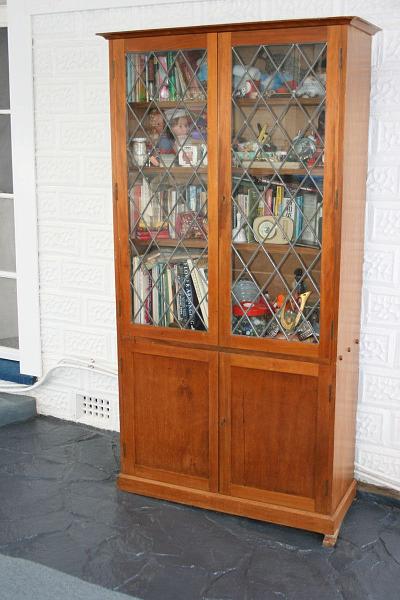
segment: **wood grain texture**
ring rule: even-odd
[[[276,370],[264,368],[260,360],[256,366],[250,358],[226,355],[222,364],[225,399],[224,408],[226,413],[220,415],[226,418],[225,435],[230,439],[220,460],[225,462],[223,489],[225,493],[235,494],[234,486],[241,486],[241,497],[246,490],[247,497],[260,499],[260,491],[274,492],[306,498],[315,498],[315,456],[317,431],[318,377],[303,373],[300,364],[296,373],[276,361]]]
[[[248,22],[229,24],[206,25],[189,28],[194,33],[199,33],[247,31],[248,32],[262,28],[275,29],[282,29],[308,27],[316,27],[340,25],[350,25],[372,35],[381,29],[380,28],[356,16],[340,16],[326,18],[306,19]],[[132,31],[99,33],[97,34],[109,40],[131,38],[147,36],[151,38],[183,34],[187,33],[188,27],[181,27],[179,28],[173,28],[153,29]]]
[[[356,492],[353,477],[355,412],[357,396],[359,323],[370,71],[370,36],[377,28],[351,16],[331,19],[217,26],[183,29],[110,34],[111,109],[114,195],[114,223],[120,376],[121,464],[120,487],[133,492],[311,530],[334,537]],[[317,345],[231,335],[231,119],[231,44],[286,43],[324,40],[328,41],[326,135],[324,191],[323,253],[317,276],[321,278],[321,343]],[[209,160],[208,185],[210,241],[209,278],[210,332],[185,331],[132,324],[128,227],[126,132],[125,52],[200,47],[208,47],[208,132]],[[262,264],[254,260],[261,274]],[[304,261],[312,260],[305,252]]]
[[[127,375],[130,379],[130,386],[124,386],[125,404],[130,405],[131,429],[125,441],[127,455],[130,455],[129,473],[173,483],[212,490],[217,490],[218,465],[217,430],[218,426],[217,407],[217,378],[218,354],[199,350],[184,350],[165,346],[140,343],[132,346],[128,345],[124,355],[129,362]]]
[[[341,225],[340,276],[340,285],[338,297],[338,317],[337,356],[343,358],[336,363],[336,396],[334,436],[335,442],[333,462],[333,507],[337,506],[353,479],[355,438],[355,422],[358,394],[358,376],[360,327],[362,271],[364,252],[364,226],[367,162],[370,84],[370,65],[371,37],[355,28],[343,28],[344,56],[343,72],[346,92],[342,99],[343,107],[343,133],[340,153],[342,165],[341,213],[340,218]]]
[[[288,526],[331,535],[337,530],[354,498],[355,492],[355,486],[351,486],[338,507],[332,514],[326,515],[297,508],[281,506],[258,501],[227,496],[221,493],[211,493],[185,487],[140,478],[122,473],[117,481],[120,489],[141,495],[149,496],[218,511]]]

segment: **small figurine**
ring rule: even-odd
[[[324,96],[325,92],[325,88],[324,86],[326,78],[326,74],[321,74],[318,79],[314,76],[307,76],[304,80],[300,87],[296,90],[295,94],[299,97],[307,97],[311,98],[319,96]]]
[[[175,147],[178,152],[183,144],[187,143],[188,139],[190,124],[190,120],[185,109],[173,109],[165,111],[168,122],[170,130],[174,138],[175,142]]]
[[[268,73],[262,73],[260,80],[260,88],[263,94],[267,96],[275,94],[286,94],[290,93],[297,88],[297,82],[293,80],[292,76],[289,72],[283,71],[283,72],[274,74],[272,75]]]
[[[157,146],[160,136],[164,129],[165,123],[162,114],[156,109],[152,109],[148,115],[148,137],[153,147]]]
[[[259,69],[255,67],[239,65],[235,65],[233,68],[233,74],[234,92],[235,96],[244,98],[245,97],[254,99],[257,98],[258,90],[260,83],[261,73]]]

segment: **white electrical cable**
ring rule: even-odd
[[[78,359],[61,359],[55,366],[51,367],[43,377],[32,385],[14,384],[0,384],[0,391],[2,390],[7,392],[18,393],[24,393],[37,388],[45,382],[53,371],[60,368],[68,368],[84,370],[114,377],[117,377],[117,370],[105,366],[97,365],[94,360],[89,361],[85,361]]]

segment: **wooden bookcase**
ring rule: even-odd
[[[325,545],[334,544],[342,521],[354,497],[354,428],[357,392],[365,194],[369,105],[371,36],[379,29],[355,16],[320,19],[109,33],[110,65],[116,283],[118,327],[122,459],[119,485],[123,490],[323,533]]]

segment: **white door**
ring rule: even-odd
[[[19,346],[17,304],[16,267],[13,185],[12,178],[10,107],[8,57],[8,40],[6,27],[0,27],[0,358],[19,360]]]

